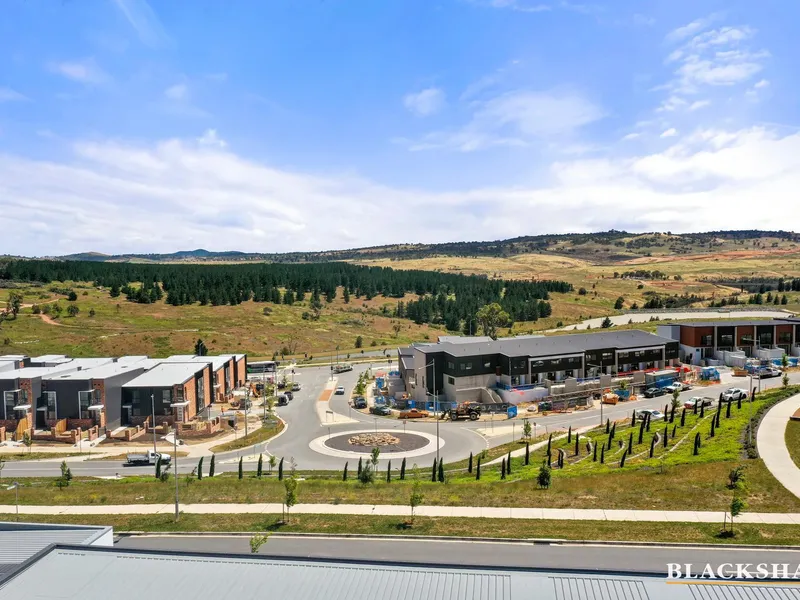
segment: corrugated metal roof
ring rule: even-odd
[[[38,377],[42,377],[53,374],[67,372],[77,370],[78,366],[70,362],[52,367],[27,367],[10,371],[6,371],[0,372],[0,379],[4,380],[15,379],[30,379]]]
[[[796,585],[792,587],[763,586],[755,584],[741,585],[709,585],[691,585],[687,586],[694,600],[800,600],[800,590]]]
[[[552,577],[556,600],[603,600],[607,599],[622,600],[648,600],[649,596],[646,590],[644,582],[640,580],[573,576],[569,577]]]
[[[174,385],[183,383],[205,368],[204,364],[189,362],[163,362],[121,386],[127,388],[170,387]]]
[[[121,364],[119,363],[109,363],[94,367],[81,369],[80,371],[73,371],[66,373],[54,374],[42,378],[45,380],[51,381],[72,380],[105,379],[126,372],[139,372],[144,368],[138,363]]]
[[[447,342],[417,346],[424,353],[445,352],[453,356],[470,356],[484,354],[503,354],[509,356],[524,356],[539,357],[554,356],[591,350],[610,348],[624,349],[664,345],[675,341],[640,330],[622,330],[593,333],[573,334],[544,337],[501,338],[495,341],[481,342]]]

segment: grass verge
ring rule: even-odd
[[[255,444],[263,442],[268,440],[275,436],[283,430],[285,424],[281,421],[277,421],[277,424],[273,427],[269,427],[261,426],[253,432],[246,436],[243,435],[233,441],[217,445],[210,448],[210,452],[217,453],[226,452],[246,448]]]
[[[61,459],[83,455],[79,452],[62,453],[38,452],[26,452],[24,453],[1,453],[0,458],[9,462],[24,461],[50,459]]]
[[[265,531],[280,532],[343,534],[349,533],[379,535],[475,537],[510,538],[555,538],[568,540],[647,541],[680,543],[793,545],[800,544],[800,525],[758,525],[744,524],[735,526],[736,535],[732,538],[719,538],[721,524],[707,523],[671,523],[667,526],[656,523],[555,520],[471,519],[416,517],[412,528],[404,527],[404,517],[381,517],[361,516],[356,519],[342,515],[292,515],[290,524],[280,524],[281,515],[229,514],[200,515],[196,514],[182,514],[179,521],[175,522],[172,515],[116,515],[24,515],[24,521],[111,525],[118,531],[177,532],[181,531],[202,532],[261,532]],[[14,521],[14,515],[0,515],[2,521]]]
[[[790,455],[796,465],[800,468],[800,421],[790,420],[787,425],[785,436],[786,445]]]

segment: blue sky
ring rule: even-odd
[[[226,3],[209,0],[6,0],[0,30],[0,184],[2,252],[39,256],[93,250],[111,253],[165,251],[198,247],[258,251],[314,250],[402,242],[496,239],[519,235],[609,229],[689,231],[746,227],[798,229],[800,210],[795,198],[800,180],[800,113],[796,59],[800,45],[791,28],[800,18],[800,4],[793,1],[610,1],[589,4],[559,0],[451,0],[443,1],[273,0]]]

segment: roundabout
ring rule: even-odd
[[[373,448],[380,447],[381,455],[390,458],[410,458],[424,455],[436,450],[437,444],[437,436],[422,432],[400,432],[393,430],[381,430],[373,431],[355,430],[317,437],[309,443],[309,448],[318,453],[334,457],[348,458],[370,457]],[[438,438],[439,450],[446,444],[443,439]]]

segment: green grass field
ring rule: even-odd
[[[787,425],[785,436],[786,445],[791,456],[796,465],[800,468],[800,421],[792,420]]]

